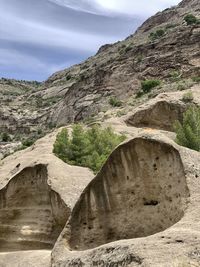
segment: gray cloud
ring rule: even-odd
[[[78,0],[1,0],[0,21],[0,76],[24,79],[37,79],[42,80],[46,78],[53,72],[81,61],[94,54],[99,47],[106,43],[111,43],[124,38],[135,31],[135,30],[149,14],[153,12],[174,2],[179,2],[176,0],[163,0],[162,5],[160,0],[152,0],[150,11],[142,10],[141,5],[129,0]],[[140,0],[145,4],[148,0]]]

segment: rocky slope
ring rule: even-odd
[[[34,140],[53,127],[64,125],[70,122],[89,119],[101,111],[105,111],[111,108],[109,101],[110,97],[114,95],[119,99],[124,101],[124,106],[127,106],[127,102],[133,106],[140,100],[135,101],[135,97],[137,93],[141,88],[141,81],[147,79],[158,79],[162,82],[160,86],[156,88],[154,95],[148,97],[153,97],[157,92],[162,92],[187,89],[195,81],[191,79],[200,77],[200,25],[186,25],[184,18],[186,14],[190,13],[198,17],[200,16],[199,5],[198,0],[184,0],[177,7],[173,7],[165,10],[148,19],[135,33],[123,41],[101,47],[96,55],[82,63],[54,74],[46,81],[43,84],[22,82],[11,80],[0,80],[0,96],[1,100],[0,115],[0,126],[1,132],[5,131],[9,133],[14,141],[25,141],[26,136]],[[159,36],[155,36],[159,30],[162,34]]]
[[[155,129],[150,132],[146,130],[137,135],[137,137],[119,146],[111,155],[101,171],[86,188],[74,208],[67,224],[53,250],[52,259],[52,266],[86,266],[94,267],[98,266],[157,267],[186,267],[199,266],[200,262],[199,253],[200,249],[199,242],[200,238],[199,225],[200,220],[198,211],[200,203],[199,192],[200,183],[199,179],[200,171],[199,166],[200,154],[178,146],[172,141]]]
[[[54,130],[26,149],[15,153],[0,161],[0,267],[54,267],[114,267],[195,267],[200,266],[200,219],[199,215],[200,193],[200,157],[199,153],[177,145],[174,141],[173,125],[175,120],[182,120],[184,112],[190,104],[200,106],[200,85],[198,84],[200,72],[200,26],[187,26],[184,21],[185,14],[200,15],[198,0],[184,0],[176,7],[171,8],[157,14],[145,22],[136,33],[125,40],[112,45],[106,45],[99,49],[98,53],[83,63],[54,74],[42,84],[11,80],[0,79],[0,95],[1,99],[0,116],[1,133],[8,133],[13,140],[19,142],[11,145],[11,150],[24,139],[37,138],[56,126],[84,119],[86,124],[99,123],[103,126],[111,125],[116,132],[126,134],[128,140],[115,149],[95,178],[90,169],[67,165],[51,153],[59,129]],[[162,83],[149,93],[140,95],[141,81],[146,79],[160,79]],[[108,100],[114,95],[123,102],[121,107],[111,107]],[[6,150],[5,146],[10,146],[10,140],[0,142],[0,152]],[[152,39],[157,30],[163,30],[163,35]]]
[[[108,107],[108,99],[112,94],[125,101],[140,90],[140,81],[146,79],[160,79],[165,85],[179,78],[183,80],[191,77],[200,75],[200,44],[200,26],[187,26],[184,22],[184,16],[189,13],[199,16],[199,0],[182,1],[177,7],[173,7],[157,14],[146,21],[137,31],[134,35],[130,36],[125,40],[112,45],[106,45],[100,48],[97,54],[81,64],[54,74],[45,82],[43,95],[51,95],[53,91],[65,97],[57,106],[50,116],[50,120],[59,125],[79,120],[96,114],[104,108]],[[159,30],[163,30],[162,36],[153,40],[149,35],[155,34]],[[178,85],[174,85],[176,90]]]

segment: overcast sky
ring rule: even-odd
[[[6,77],[19,79],[36,80],[44,80],[54,72],[80,62],[94,54],[101,45],[114,42],[125,38],[129,35],[133,33],[136,29],[144,20],[158,11],[176,4],[181,0],[86,0],[0,0],[0,77]]]

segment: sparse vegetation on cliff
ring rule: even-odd
[[[112,97],[110,97],[109,102],[110,105],[114,107],[118,107],[122,106],[122,102],[114,96]]]
[[[193,14],[189,14],[184,17],[184,21],[185,21],[187,25],[193,25],[200,24],[200,20],[195,16]]]

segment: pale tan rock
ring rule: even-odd
[[[36,250],[32,251],[26,251],[10,252],[0,253],[0,266],[3,267],[50,267],[51,265],[51,251],[47,250]]]
[[[25,150],[16,153],[6,158],[0,162],[0,251],[5,254],[0,253],[0,263],[2,258],[9,257],[9,253],[4,253],[12,251],[27,250],[52,249],[70,214],[71,210],[84,188],[94,175],[89,169],[74,166],[70,166],[53,155],[52,150],[56,135],[59,129],[36,142],[33,146]],[[18,265],[23,267],[28,260],[29,256],[32,257],[32,253],[24,253],[18,257],[24,257],[24,265]],[[17,254],[10,254],[14,259]],[[38,255],[43,254],[40,251]]]
[[[145,127],[163,130],[170,131],[174,131],[174,124],[176,120],[182,122],[183,114],[186,110],[191,104],[195,104],[200,106],[200,86],[196,85],[190,89],[178,92],[164,93],[160,94],[155,98],[148,101],[144,104],[136,108],[133,112],[129,112],[125,117],[125,121],[127,125],[137,127]],[[184,102],[184,95],[188,95],[186,94],[190,93],[194,96],[192,101],[188,103]]]
[[[52,259],[53,266],[115,266],[170,267],[188,263],[198,266],[200,246],[200,219],[198,209],[200,202],[199,192],[200,188],[200,168],[199,163],[200,157],[199,153],[179,146],[155,129],[150,132],[147,128],[137,137],[119,146],[111,155],[102,169],[86,188],[74,208],[67,224],[53,250]]]

